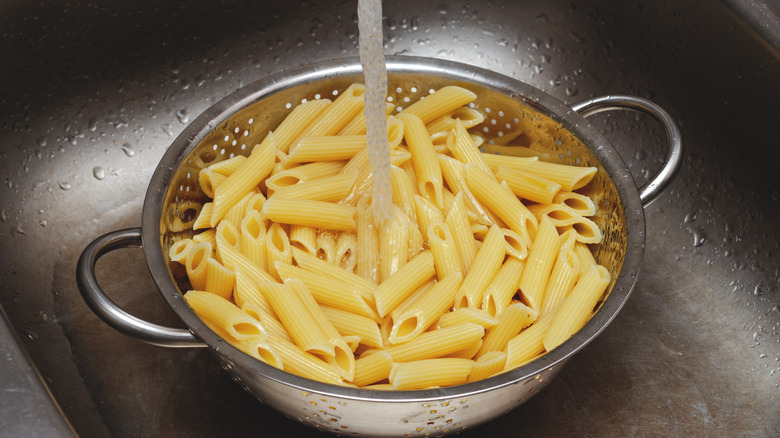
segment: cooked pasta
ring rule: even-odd
[[[372,196],[373,172],[368,158],[362,84],[353,84],[332,101],[319,98],[297,105],[273,132],[258,133],[263,140],[246,156],[231,157],[203,167],[197,177],[202,192],[212,200],[200,201],[191,239],[184,236],[170,246],[168,255],[188,284],[185,299],[206,324],[244,353],[290,373],[327,383],[383,390],[411,390],[461,384],[488,378],[528,362],[563,343],[589,320],[610,282],[609,274],[595,259],[587,244],[599,243],[603,237],[594,217],[597,204],[580,189],[590,181],[597,168],[547,163],[534,156],[507,156],[480,152],[483,136],[469,130],[482,124],[485,119],[478,106],[467,106],[478,96],[459,86],[443,87],[392,116],[393,104],[387,104],[387,132],[390,151],[389,178],[393,203],[390,217],[381,221],[375,216]]]

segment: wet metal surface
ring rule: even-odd
[[[640,279],[624,310],[603,334],[569,362],[545,390],[514,411],[462,436],[777,436],[780,431],[780,184],[776,169],[780,151],[776,126],[780,123],[780,57],[772,29],[754,30],[736,12],[740,3],[699,0],[688,2],[628,1],[470,3],[458,2],[385,2],[386,53],[436,57],[474,64],[520,79],[570,104],[598,95],[626,92],[648,97],[665,107],[680,123],[687,151],[679,177],[646,211],[648,243]],[[75,260],[89,241],[104,232],[140,224],[141,206],[149,178],[167,146],[192,118],[235,89],[280,69],[357,53],[356,2],[296,2],[288,8],[252,2],[122,2],[76,4],[56,1],[41,5],[13,1],[0,7],[0,27],[5,43],[0,48],[0,163],[4,185],[0,186],[0,303],[35,365],[76,432],[87,437],[124,436],[310,436],[312,431],[262,405],[230,380],[206,349],[174,350],[142,344],[113,331],[92,314],[80,297],[75,282]],[[114,300],[132,313],[160,324],[180,326],[150,280],[140,249],[110,253],[98,263],[98,279]],[[616,146],[640,185],[659,167],[666,147],[662,129],[647,117],[631,113],[610,113],[590,118]],[[3,385],[0,406],[19,398]],[[2,361],[0,376],[24,368]],[[14,412],[3,409],[0,425]],[[748,14],[748,22],[755,26],[761,19]]]

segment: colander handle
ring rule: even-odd
[[[651,101],[641,97],[629,95],[608,95],[591,99],[572,105],[572,109],[585,117],[605,111],[627,109],[645,113],[652,116],[665,126],[669,148],[663,167],[649,182],[639,189],[640,197],[643,206],[647,206],[658,197],[674,178],[681,165],[683,152],[681,132],[676,122],[662,107]]]
[[[77,268],[77,283],[82,296],[93,312],[109,325],[118,331],[126,335],[150,344],[167,347],[205,347],[206,345],[187,329],[169,328],[145,321],[128,313],[115,304],[101,289],[96,279],[95,268],[97,260],[107,253],[118,249],[142,246],[141,228],[127,228],[108,233],[96,239],[85,248],[78,261]]]

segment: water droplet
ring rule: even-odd
[[[696,219],[696,212],[691,212],[686,215],[684,219],[684,223],[690,223],[695,221]]]
[[[163,132],[170,136],[173,136],[173,132],[170,124],[166,123],[160,126]]]
[[[763,292],[760,286],[761,285],[756,285],[753,292],[753,295],[758,296],[762,296],[763,294]]]
[[[71,190],[72,186],[70,183],[66,182],[59,182],[58,184],[60,188],[61,189],[67,191],[67,190]]]
[[[105,177],[105,172],[103,168],[99,166],[97,166],[93,168],[93,176],[97,179],[102,181]]]
[[[38,334],[32,331],[25,330],[21,330],[22,334],[23,332],[24,337],[31,341],[34,341],[39,339],[39,338]]]
[[[566,87],[565,91],[568,96],[573,97],[577,95],[579,91],[578,90],[577,88],[573,87]]]
[[[36,138],[36,144],[41,147],[47,146],[46,145],[46,138],[42,136]]]
[[[39,223],[40,226],[45,228],[47,225],[47,221],[45,220],[40,220]]]
[[[96,131],[97,126],[97,122],[95,119],[91,119],[88,123],[88,127],[89,131],[93,132]]]
[[[180,109],[180,110],[176,112],[176,116],[180,122],[184,124],[188,123],[189,119],[189,113],[187,109]]]
[[[125,143],[121,145],[122,152],[123,151],[124,152],[126,156],[131,157],[135,155],[135,151],[131,144],[129,143]]]

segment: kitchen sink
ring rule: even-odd
[[[653,99],[679,122],[685,147],[683,166],[663,195],[645,209],[647,245],[640,278],[625,308],[602,334],[571,360],[545,390],[497,420],[461,433],[469,437],[496,436],[780,436],[780,134],[780,4],[775,1],[704,0],[548,1],[515,2],[384,1],[385,53],[438,58],[472,64],[524,81],[571,105],[598,95],[633,94]],[[6,2],[0,5],[0,106],[0,255],[0,306],[0,430],[2,436],[166,437],[311,436],[316,432],[262,404],[231,381],[206,348],[170,349],[145,344],[115,332],[89,310],[76,288],[76,261],[87,243],[105,232],[140,225],[142,204],[149,180],[166,148],[194,117],[236,89],[283,69],[358,54],[356,1],[205,1],[51,2]],[[183,327],[155,288],[140,249],[125,249],[107,254],[97,265],[98,280],[112,299],[131,313],[164,326]],[[667,148],[663,127],[650,117],[631,112],[606,112],[589,118],[618,149],[639,186],[661,167]]]

